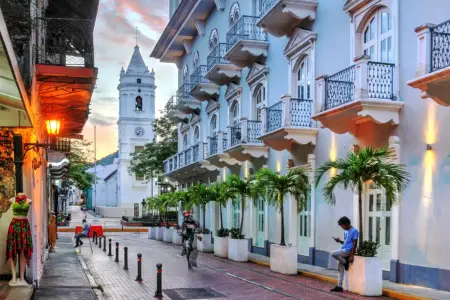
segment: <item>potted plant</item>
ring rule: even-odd
[[[203,228],[201,229],[201,233],[202,239],[198,241],[198,250],[201,252],[213,252],[212,239],[210,230],[206,228],[206,207],[208,203],[212,201],[213,194],[208,187],[203,184],[199,184],[192,187],[189,191],[193,202],[200,207],[203,212],[203,221],[202,219]]]
[[[155,198],[155,208],[159,213],[160,217],[161,216],[163,212],[165,199],[164,200],[164,195],[159,195],[159,196]],[[156,240],[161,241],[163,241],[164,233],[164,228],[165,227],[161,226],[161,219],[160,221],[157,228],[156,226]]]
[[[166,212],[166,219],[167,217],[167,213],[168,209],[172,208],[176,208],[178,204],[177,198],[175,197],[175,193],[170,193],[164,194],[163,200],[164,198],[164,205]],[[168,222],[163,230],[163,241],[166,242],[172,243],[173,239],[173,232],[174,232],[173,228],[169,228]]]
[[[247,240],[241,232],[240,228],[232,228],[230,231],[229,235],[228,246],[228,258],[231,260],[239,262],[247,262],[248,260],[248,242]]]
[[[380,258],[376,257],[379,244],[373,241],[364,241],[361,242],[354,258],[354,262],[347,272],[347,277],[344,281],[344,289],[364,296],[382,296],[382,262]]]
[[[262,198],[269,203],[275,206],[279,211],[281,215],[281,239],[280,244],[271,244],[270,249],[270,269],[272,271],[284,274],[297,274],[297,246],[287,247],[285,241],[284,214],[284,200],[286,196],[290,194],[297,202],[297,210],[300,211],[306,207],[310,189],[309,190],[308,176],[303,168],[290,169],[286,175],[281,175],[270,169],[265,168],[258,170],[253,188],[255,194],[254,199]]]
[[[149,211],[154,211],[155,209],[155,205],[156,203],[155,198],[151,197],[150,197],[146,199],[146,206]],[[153,225],[149,227],[148,234],[148,238],[151,239],[155,240],[156,238],[156,227]]]
[[[214,241],[214,255],[219,257],[228,258],[229,236],[229,230],[225,228],[220,228],[222,229],[217,230],[216,235]]]
[[[224,228],[223,221],[223,216],[222,209],[226,207],[228,200],[232,198],[233,195],[225,182],[217,183],[210,186],[210,190],[213,196],[214,201],[219,205],[220,229],[216,233],[213,246],[215,255],[221,257],[228,258],[229,233],[228,229]]]

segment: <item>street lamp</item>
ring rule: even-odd
[[[47,132],[50,135],[58,135],[60,130],[60,125],[61,125],[59,120],[48,120],[44,123],[46,124]]]
[[[142,216],[144,216],[145,212],[146,203],[144,198],[141,203],[142,205]]]

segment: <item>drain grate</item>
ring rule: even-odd
[[[173,289],[163,290],[163,292],[173,300],[179,300],[200,299],[221,298],[225,298],[227,297],[214,290],[209,288],[181,288],[179,289]]]

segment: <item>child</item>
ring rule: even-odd
[[[338,282],[337,286],[332,289],[331,288],[331,292],[343,292],[343,288],[342,286],[344,274],[344,269],[348,271],[349,263],[353,262],[353,258],[355,251],[359,234],[358,230],[351,226],[351,222],[350,219],[344,216],[338,220],[338,224],[344,231],[344,241],[340,240],[340,238],[332,238],[338,243],[342,244],[341,249],[333,251],[331,254],[338,262]]]

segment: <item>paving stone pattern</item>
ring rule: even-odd
[[[181,248],[174,245],[151,240],[136,235],[135,237],[115,237],[113,242],[120,242],[120,263],[114,262],[114,257],[108,257],[106,253],[95,247],[93,254],[83,249],[82,254],[90,271],[97,283],[103,287],[105,299],[124,300],[153,299],[156,288],[156,263],[163,263],[163,290],[198,288],[210,289],[225,296],[220,298],[201,298],[218,300],[227,299],[259,299],[298,299],[302,300],[341,299],[364,299],[368,298],[349,293],[333,294],[328,292],[334,285],[329,283],[302,276],[288,276],[270,272],[269,268],[249,263],[239,263],[224,259],[217,258],[212,254],[200,254],[198,260],[200,267],[189,272],[185,257],[180,257]],[[137,273],[137,253],[143,254],[142,272],[143,282],[139,283],[135,281]],[[129,271],[123,271],[123,246],[128,246],[129,260]],[[166,293],[164,299],[181,300],[186,298],[179,294],[168,293],[174,297],[171,299]],[[384,296],[376,299],[389,299]]]

